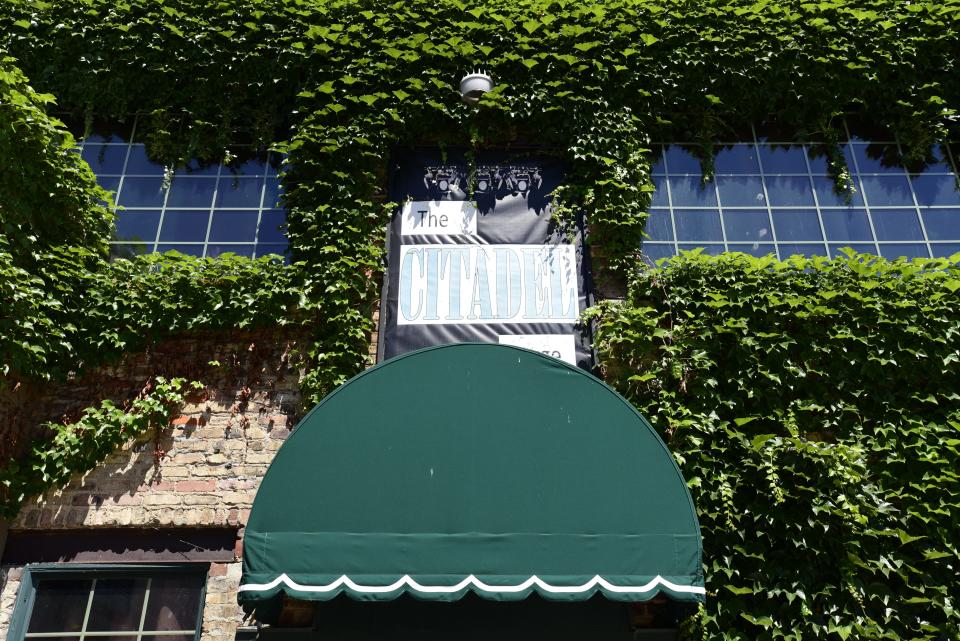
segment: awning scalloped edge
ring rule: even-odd
[[[301,592],[326,593],[335,591],[345,586],[355,592],[372,594],[393,592],[405,586],[420,593],[439,594],[450,594],[459,592],[471,586],[482,591],[492,593],[516,593],[523,592],[535,586],[546,592],[557,594],[570,594],[586,592],[598,587],[612,593],[628,594],[633,593],[646,593],[660,586],[676,592],[705,595],[705,588],[700,586],[680,585],[672,582],[659,575],[642,586],[621,586],[612,584],[598,574],[584,584],[575,586],[556,586],[548,583],[533,575],[518,585],[489,585],[471,574],[458,583],[450,586],[422,585],[408,575],[402,577],[393,584],[376,586],[358,584],[346,575],[327,585],[301,585],[289,577],[284,573],[268,583],[260,584],[244,584],[239,587],[239,592],[255,592],[272,590],[282,584],[293,590]]]

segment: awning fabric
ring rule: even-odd
[[[538,353],[501,345],[459,344],[425,349],[396,357],[362,373],[326,397],[303,419],[279,451],[261,483],[245,532],[240,602],[262,620],[277,607],[281,592],[298,599],[328,600],[342,593],[359,600],[391,600],[407,592],[420,599],[453,601],[470,591],[492,600],[518,600],[535,593],[552,600],[583,601],[598,592],[613,600],[644,601],[662,593],[678,601],[704,601],[700,530],[688,489],[668,449],[647,421],[622,397],[587,372]]]

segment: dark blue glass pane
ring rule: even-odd
[[[879,247],[881,256],[890,259],[894,259],[902,257],[911,258],[915,258],[920,257],[925,258],[929,257],[929,253],[925,244],[919,243],[897,243],[895,244],[880,244]]]
[[[163,188],[163,177],[148,178],[126,177],[123,181],[117,202],[119,206],[149,208],[163,206],[165,192]]]
[[[723,237],[721,228],[719,211],[674,210],[674,216],[677,238],[682,241],[722,241]]]
[[[931,209],[921,211],[928,239],[932,241],[937,240],[956,241],[960,241],[960,209]]]
[[[153,250],[153,244],[142,242],[140,243],[122,243],[110,245],[110,256],[113,258],[133,258],[139,255],[149,253]]]
[[[283,189],[278,178],[267,178],[266,180],[263,203],[263,208],[273,208],[280,207],[283,191]]]
[[[751,144],[735,144],[722,147],[716,152],[714,168],[716,174],[756,174],[760,173],[755,146]]]
[[[923,235],[916,210],[910,209],[895,209],[887,210],[873,209],[871,213],[875,232],[878,240],[923,240]]]
[[[940,258],[948,258],[960,252],[960,243],[933,243],[931,246],[933,257]]]
[[[267,173],[267,158],[266,153],[252,158],[246,157],[242,160],[238,159],[229,164],[224,167],[224,174],[229,174],[241,176],[246,176],[263,175]]]
[[[790,210],[774,210],[772,213],[778,241],[801,241],[822,240],[822,234],[819,219],[816,211]]]
[[[824,176],[814,176],[813,179],[815,191],[820,207],[834,207],[863,206],[863,201],[862,196],[859,192],[859,186],[857,186],[857,192],[850,194],[837,194],[835,190],[833,178]]]
[[[160,244],[157,248],[157,252],[162,253],[169,251],[176,251],[182,254],[194,256],[202,256],[204,247],[202,244],[191,245],[189,244]]]
[[[766,210],[729,210],[725,209],[723,213],[723,222],[726,232],[727,242],[764,241],[768,242],[772,240],[772,234],[770,228],[770,221]]]
[[[669,205],[668,200],[668,195],[666,183],[666,178],[658,176],[652,178],[655,189],[652,195],[651,207],[665,207]]]
[[[291,262],[286,245],[268,244],[256,244],[256,256],[261,257],[269,255],[277,255],[282,257],[284,263],[287,264]]]
[[[770,203],[772,207],[781,206],[815,206],[810,179],[806,176],[782,176],[776,177],[766,176],[765,180]]]
[[[122,210],[117,212],[116,225],[116,239],[121,240],[128,240],[147,241],[151,243],[155,240],[160,220],[160,211]]]
[[[209,244],[206,255],[209,257],[216,257],[226,253],[232,253],[239,256],[252,257],[254,250],[254,244],[245,245],[229,244]]]
[[[659,145],[652,145],[651,148],[652,157],[655,159],[653,164],[651,173],[657,175],[666,173],[666,169],[663,156],[663,148]]]
[[[923,169],[923,173],[952,173],[953,171],[948,157],[946,145],[937,144],[932,147],[927,157],[927,164]]]
[[[821,243],[779,243],[778,247],[780,259],[784,260],[794,255],[800,255],[805,257],[822,256],[827,256],[825,246]]]
[[[758,145],[760,160],[765,174],[788,173],[794,173],[807,174],[807,167],[805,157],[805,151],[802,145],[781,146],[762,144]]]
[[[651,211],[647,221],[645,230],[651,240],[658,241],[662,240],[665,241],[673,240],[673,233],[669,210],[661,209],[657,209]]]
[[[913,199],[908,179],[905,174],[898,176],[862,176],[862,182],[867,201],[872,206],[908,206],[913,205]]]
[[[209,242],[254,242],[256,238],[257,223],[259,215],[257,211],[241,211],[215,210],[211,224]]]
[[[713,183],[701,184],[701,178],[694,176],[688,177],[670,177],[669,181],[673,207],[717,207],[715,187]]]
[[[951,206],[960,205],[960,190],[958,190],[957,179],[954,175],[921,175],[910,178],[919,206]]]
[[[159,237],[160,241],[205,241],[209,217],[209,211],[203,210],[167,210],[164,214]]]
[[[761,257],[772,254],[776,255],[776,252],[773,244],[768,243],[736,244],[732,243],[728,245],[730,252],[737,252],[749,254],[757,257]]]
[[[765,207],[766,203],[761,177],[721,176],[716,177],[721,204],[724,208],[731,207]]]
[[[680,244],[678,248],[682,251],[689,251],[697,249],[702,249],[704,254],[713,255],[717,255],[721,254],[725,251],[723,244],[701,244],[694,243],[690,244]]]
[[[824,227],[828,241],[868,241],[873,239],[867,215],[864,210],[825,210],[821,212]]]
[[[117,145],[95,144],[88,143],[83,147],[81,155],[96,174],[114,174],[118,175],[123,173],[127,155],[128,145]]]
[[[115,177],[106,177],[97,175],[96,178],[97,183],[106,190],[112,193],[115,202],[117,195],[116,193],[120,185],[121,178],[119,176]],[[107,202],[101,201],[101,204],[106,205]]]
[[[177,169],[177,175],[200,176],[216,177],[219,172],[219,162],[210,162],[204,163],[197,160],[190,160],[182,170]]]
[[[872,143],[868,144],[856,143],[851,145],[857,168],[861,174],[879,173],[884,174],[903,174],[905,170],[896,144],[888,144]],[[849,168],[853,171],[855,166],[850,163]]]
[[[216,178],[181,176],[177,175],[172,181],[166,207],[210,208],[211,206],[217,182]]]
[[[815,146],[811,147],[807,146],[808,157],[808,161],[811,173],[815,175],[823,175],[829,173],[828,158],[823,148]],[[852,166],[849,171],[853,171]]]
[[[651,261],[655,262],[660,259],[675,256],[674,244],[658,244],[644,243],[642,247],[642,251]]]
[[[856,166],[854,160],[854,152],[852,146],[849,144],[842,144],[841,149],[843,157],[848,169],[852,173],[856,171]]]
[[[258,242],[275,243],[287,243],[286,230],[286,212],[283,210],[267,210],[262,212],[260,222],[258,233]]]
[[[699,176],[701,173],[701,167],[700,162],[689,150],[689,146],[672,145],[667,147],[664,155],[666,159],[667,171],[671,174],[694,174]]]
[[[159,175],[163,175],[164,171],[163,165],[150,161],[147,157],[144,145],[135,145],[130,145],[130,152],[126,167],[126,174]]]
[[[231,207],[256,208],[260,206],[264,178],[221,176],[217,192],[216,207]]]

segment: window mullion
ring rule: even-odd
[[[96,589],[97,584],[97,580],[95,577],[92,581],[91,588],[88,597],[87,605],[85,611],[80,633],[79,641],[83,641],[86,632],[90,614],[92,607],[92,603]]]
[[[137,632],[137,641],[141,641],[142,637],[146,614],[149,602],[151,591],[152,581],[152,577],[147,579],[147,583],[145,591],[143,604]]]

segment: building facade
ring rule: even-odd
[[[53,437],[47,423],[70,425],[104,399],[127,408],[157,376],[199,381],[168,421],[137,434],[91,469],[24,501],[0,535],[0,637],[8,639],[165,639],[169,641],[437,635],[648,639],[743,638],[879,638],[893,630],[945,641],[958,631],[956,569],[956,426],[955,370],[960,321],[948,311],[927,324],[922,298],[950,310],[955,281],[893,292],[889,308],[869,298],[877,318],[850,321],[828,302],[847,293],[831,284],[827,258],[872,266],[870,255],[897,265],[844,281],[865,302],[870,291],[928,270],[952,279],[960,246],[960,149],[954,141],[956,12],[884,1],[876,12],[859,2],[712,4],[681,14],[668,2],[468,8],[453,1],[430,7],[312,7],[282,0],[256,7],[139,1],[119,9],[64,0],[43,8],[16,1],[0,17],[9,32],[0,42],[43,89],[54,93],[76,138],[73,153],[114,200],[108,254],[89,271],[110,276],[110,265],[172,250],[202,260],[145,266],[190,292],[229,287],[229,274],[203,272],[229,254],[285,269],[293,284],[278,294],[267,280],[213,306],[189,292],[169,312],[208,320],[145,330],[142,344],[96,364],[90,343],[64,357],[50,377],[13,374],[0,391],[0,413],[10,462]],[[671,470],[682,470],[697,508],[688,532],[642,530],[625,534],[677,536],[660,558],[696,571],[668,576],[650,567],[614,578],[571,571],[565,583],[535,576],[424,574],[366,583],[348,574],[308,581],[292,572],[257,578],[243,546],[257,494],[282,445],[317,404],[388,369],[362,370],[428,345],[479,341],[533,347],[571,365],[538,364],[531,377],[586,376],[575,367],[592,370],[650,415],[640,420]],[[439,214],[429,235],[398,228],[410,203],[474,203],[481,227],[510,209],[498,199],[485,210],[482,193],[496,183],[570,245],[581,295],[557,299],[579,319],[586,306],[622,301],[621,335],[591,334],[597,321],[545,316],[536,334],[578,333],[569,344],[502,340],[517,329],[462,330],[441,321],[425,344],[400,334],[401,242],[422,259],[406,293],[426,293],[433,277],[459,296],[465,285],[429,272],[428,245],[450,241]],[[933,449],[917,459],[944,467],[941,495],[901,468],[904,452],[882,449],[888,434],[919,430],[905,415],[942,430],[917,442]],[[864,409],[873,391],[831,396],[874,366],[909,368],[915,398]],[[759,315],[786,333],[765,348],[780,364],[734,359],[781,330],[710,315],[725,307],[758,307],[774,299],[785,308]],[[316,496],[354,496],[327,475],[327,486],[270,487],[298,518],[321,512]],[[488,59],[497,88],[476,107],[461,104],[455,81],[479,59]],[[647,491],[627,481],[597,490],[612,514],[629,514]],[[533,195],[537,154],[565,165],[554,192]],[[405,160],[418,154],[424,191],[398,190]],[[530,262],[532,308],[545,302],[549,269]],[[792,303],[760,275],[796,270]],[[359,574],[386,546],[361,554],[335,547]],[[381,416],[382,422],[432,403],[402,398]],[[755,398],[735,385],[762,376],[778,384]],[[768,260],[727,274],[734,251]],[[533,245],[497,232],[471,245]],[[730,363],[713,353],[686,329],[727,346]],[[572,472],[552,486],[560,497],[579,495]],[[899,322],[918,345],[873,330]],[[795,335],[833,364],[793,353]],[[691,268],[710,285],[685,299]],[[896,481],[934,499],[917,509]],[[688,250],[717,259],[699,264],[669,260]],[[549,467],[502,438],[505,456],[520,450],[531,467]],[[256,521],[257,546],[281,530],[263,530],[266,517]],[[97,73],[82,81],[77,60],[93,60]],[[914,49],[886,40],[896,24]],[[372,429],[360,453],[390,436]],[[480,283],[476,256],[462,283]],[[96,306],[64,294],[79,314]],[[821,379],[827,382],[806,396],[793,390]],[[377,17],[395,13],[402,35]],[[696,404],[723,388],[715,408]],[[261,305],[275,309],[261,317],[242,309]],[[317,474],[348,460],[316,462]],[[123,81],[119,89],[103,76],[112,68]],[[376,411],[384,395],[355,406]],[[537,595],[509,605],[505,594]],[[372,604],[384,593],[401,605]],[[770,498],[757,516],[756,495]],[[889,579],[886,566],[909,569]],[[766,526],[739,525],[753,515]],[[490,568],[507,555],[488,553]],[[78,352],[96,365],[69,361]],[[834,321],[840,329],[817,343]],[[147,303],[129,315],[154,313]]]

